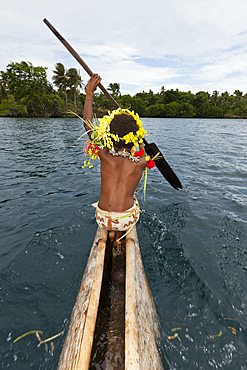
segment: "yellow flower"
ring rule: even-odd
[[[139,115],[127,109],[123,109],[119,108],[118,109],[111,112],[108,112],[108,115],[105,115],[103,118],[99,119],[100,122],[98,130],[98,136],[99,138],[103,137],[104,141],[104,145],[108,147],[110,150],[113,146],[113,141],[109,138],[113,138],[116,141],[124,140],[126,144],[130,143],[131,142],[136,146],[138,146],[138,142],[143,142],[142,138],[144,137],[147,132],[143,128],[141,120],[139,119]],[[115,116],[119,114],[124,114],[122,113],[130,115],[134,118],[139,128],[139,129],[135,134],[132,132],[129,133],[122,138],[119,138],[119,136],[115,134],[110,133],[110,126],[111,122]]]
[[[87,142],[84,151],[85,155],[90,158],[93,160],[100,157],[93,151],[96,145],[99,149],[99,150],[103,148],[103,146],[109,149],[113,149],[113,141],[118,142],[122,139],[126,144],[133,143],[132,151],[133,155],[140,143],[143,143],[143,138],[147,133],[143,127],[140,119],[138,114],[133,111],[126,109],[119,108],[110,112],[102,118],[97,120],[94,118],[92,123],[88,121],[86,122],[89,127],[89,133],[90,131],[92,136],[91,142]],[[110,132],[110,125],[115,116],[121,114],[126,114],[132,116],[137,124],[139,129],[135,134],[132,132],[129,133],[122,138],[117,135]],[[83,168],[87,166],[94,167],[90,163],[90,159],[88,162],[84,160],[84,164]],[[87,133],[81,135],[77,140],[83,137]],[[75,115],[83,120],[83,119],[74,113]]]

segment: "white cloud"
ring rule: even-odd
[[[194,92],[201,90],[233,91],[239,89],[246,92],[247,80],[246,56],[247,46],[246,37],[247,33],[246,18],[247,9],[245,0],[232,1],[218,0],[189,0],[185,2],[181,0],[155,0],[148,2],[137,0],[121,0],[117,2],[110,0],[89,2],[76,0],[69,1],[45,0],[35,3],[29,0],[9,0],[1,5],[0,43],[0,70],[4,70],[10,61],[17,62],[23,60],[31,61],[35,65],[48,66],[48,76],[50,81],[55,63],[62,62],[67,68],[74,67],[81,68],[60,42],[55,37],[42,21],[45,16],[78,52],[92,70],[101,73],[105,86],[112,82],[117,82],[129,88],[121,92],[132,94],[139,91],[152,89],[157,92],[163,84],[167,88],[178,88],[185,91],[189,89]],[[82,71],[82,78],[86,81],[88,76]]]

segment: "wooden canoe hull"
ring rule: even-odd
[[[135,226],[126,237],[126,268],[125,291],[125,336],[124,340],[125,344],[125,370],[159,370],[163,369],[157,347],[157,341],[159,337],[159,325],[155,308],[143,267],[137,233]],[[59,362],[58,370],[88,370],[90,362],[92,347],[99,304],[101,287],[103,275],[105,253],[106,249],[107,231],[99,227],[96,233],[75,305],[73,309],[71,321],[67,336],[62,350]]]
[[[136,315],[136,323],[137,327],[136,330],[138,334],[138,345],[139,361],[138,366],[131,362],[131,359],[127,350],[128,342],[128,338],[125,332],[125,370],[159,370],[163,369],[159,354],[157,345],[160,336],[159,329],[159,323],[155,307],[149,286],[146,277],[142,261],[136,228],[135,226],[126,238],[126,270],[128,267],[128,259],[134,268],[134,273],[131,274],[130,283],[132,287],[132,291],[135,290],[135,300],[132,307],[137,306],[134,310]],[[126,273],[126,307],[128,302],[127,295],[132,294],[127,285],[128,277],[127,270]],[[128,313],[126,308],[125,327],[128,320]]]

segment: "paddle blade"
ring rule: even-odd
[[[145,142],[145,150],[148,155],[152,158],[159,153],[158,158],[154,159],[157,167],[162,174],[165,178],[170,184],[171,186],[177,190],[182,188],[182,184],[163,156],[161,152],[155,143],[149,143]]]

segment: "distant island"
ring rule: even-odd
[[[47,68],[42,66],[35,67],[29,62],[23,61],[19,63],[10,62],[7,66],[5,71],[0,71],[0,116],[5,117],[68,117],[67,111],[71,110],[82,116],[85,97],[85,86],[77,69],[73,68],[66,70],[65,66],[61,63],[57,63],[53,71],[52,81],[56,88],[47,80]],[[159,93],[155,93],[151,90],[133,95],[121,95],[119,83],[110,83],[108,87],[109,91],[122,108],[126,108],[136,111],[141,117],[180,118],[247,118],[247,95],[236,89],[232,95],[227,92],[220,93],[215,90],[211,95],[208,92],[200,91],[194,94],[190,91],[186,92],[171,89],[167,91],[163,85]],[[94,112],[98,118],[113,108],[111,104],[105,97],[103,93],[97,92],[94,98]]]

